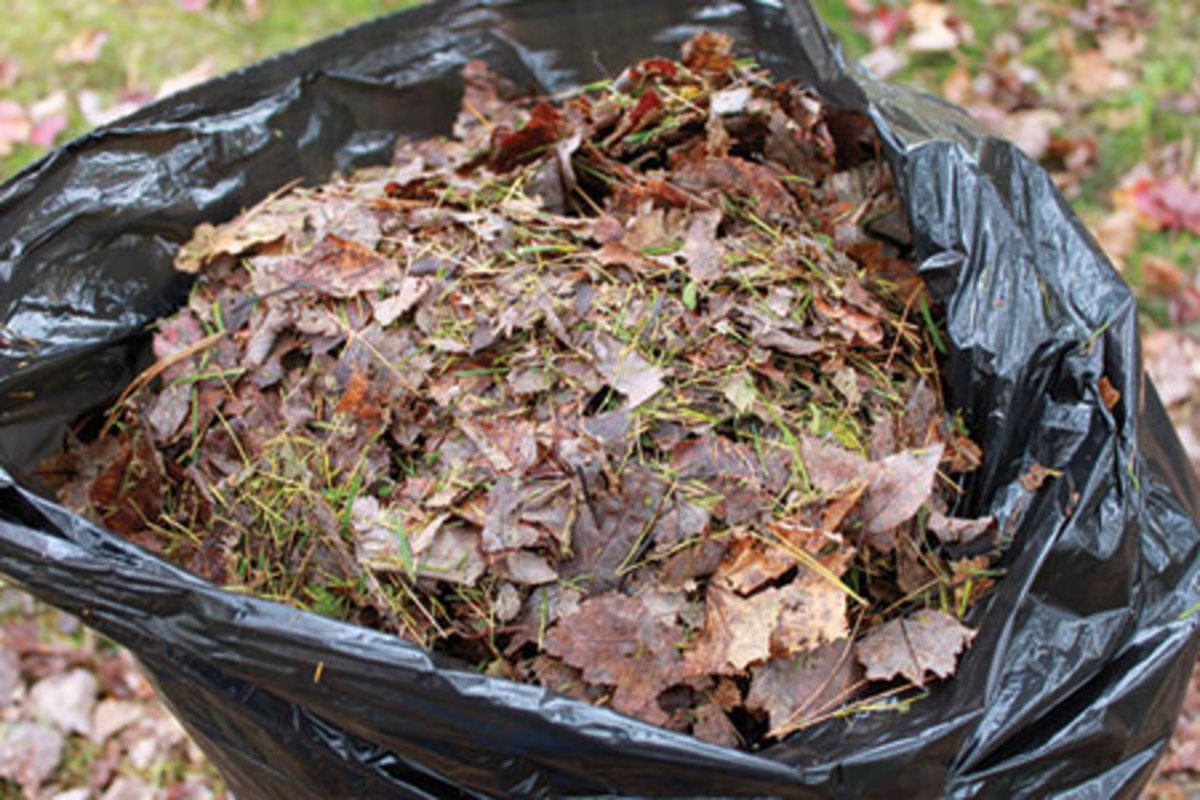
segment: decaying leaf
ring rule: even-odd
[[[883,538],[889,531],[913,517],[929,498],[944,448],[940,443],[923,451],[906,451],[888,457],[876,464],[869,484],[864,495],[862,513],[865,533],[873,536],[872,543],[884,550],[888,549]]]
[[[38,796],[40,786],[50,777],[61,761],[65,739],[62,733],[52,727],[35,722],[18,722],[0,734],[0,776],[18,784],[28,797]]]
[[[937,610],[922,610],[909,617],[888,622],[868,634],[856,645],[856,657],[865,669],[866,679],[885,681],[901,676],[920,687],[929,677],[946,678],[954,674],[959,655],[975,636],[975,632],[950,615]]]
[[[982,537],[995,535],[997,529],[996,519],[992,516],[975,519],[965,519],[945,516],[939,512],[933,511],[929,516],[927,523],[928,530],[933,533],[944,543],[969,544]]]
[[[677,649],[682,641],[682,630],[672,617],[649,614],[641,599],[610,593],[585,600],[574,613],[562,618],[546,636],[545,645],[547,651],[580,669],[589,682],[617,687],[612,701],[614,709],[638,717],[660,720],[666,717],[656,706],[657,697],[665,689],[681,678],[681,660]]]
[[[772,734],[778,735],[786,729],[799,727],[806,721],[830,712],[848,700],[861,679],[861,670],[852,654],[853,646],[847,639],[827,643],[811,651],[792,656],[777,658],[751,668],[752,680],[746,704],[749,709],[767,713]]]
[[[594,350],[599,371],[614,389],[627,397],[629,408],[637,408],[664,388],[664,379],[669,372],[649,363],[633,347],[624,344],[606,335],[598,335],[594,343]]]
[[[704,32],[686,44],[682,63],[655,56],[631,65],[615,78],[556,98],[531,98],[478,62],[468,62],[453,138],[398,142],[394,161],[311,188],[284,187],[234,219],[197,228],[176,259],[177,270],[199,275],[182,310],[153,329],[153,364],[130,385],[95,441],[75,440],[41,470],[65,502],[122,535],[211,580],[403,637],[502,679],[524,680],[725,746],[755,747],[829,712],[859,687],[859,661],[874,681],[947,675],[972,633],[924,612],[897,621],[903,610],[953,599],[956,609],[975,601],[997,579],[995,521],[946,517],[957,501],[954,473],[977,468],[983,457],[937,394],[937,344],[919,330],[937,324],[908,253],[913,242],[869,119],[830,107],[812,90],[736,60],[728,37]],[[99,741],[130,722],[106,705],[91,732]],[[13,107],[10,132],[28,138],[29,113]],[[77,733],[92,723],[78,712],[58,724]],[[68,684],[58,692],[82,707],[88,693]],[[1112,409],[1121,399],[1101,380],[1100,397]]]

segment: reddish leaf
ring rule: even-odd
[[[1178,175],[1174,175],[1167,178],[1147,178],[1137,182],[1133,188],[1134,197],[1139,212],[1165,228],[1186,230],[1200,236],[1200,188],[1191,185]]]
[[[706,72],[719,73],[729,71],[733,65],[733,39],[727,35],[710,31],[704,31],[684,44],[682,63],[689,69],[695,72]]]
[[[58,137],[67,127],[68,119],[66,113],[58,113],[47,117],[34,124],[29,135],[29,142],[37,147],[48,148],[52,147]]]
[[[540,155],[562,136],[562,115],[558,110],[544,103],[540,103],[531,111],[531,117],[524,127],[514,132],[510,131],[498,130],[491,158],[491,167],[498,173],[508,173],[521,164]]]
[[[546,635],[545,650],[582,670],[584,678],[591,683],[616,687],[612,705],[615,710],[651,721],[664,722],[666,717],[655,702],[659,694],[681,678],[681,660],[677,649],[682,640],[682,630],[672,615],[660,616],[649,613],[642,599],[609,593],[583,601],[575,612],[561,619]]]

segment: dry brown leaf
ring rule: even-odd
[[[860,456],[834,444],[805,436],[800,438],[800,447],[806,473],[813,486],[825,493],[843,493],[851,491],[858,485],[870,480],[874,472],[874,465]]]
[[[938,610],[921,610],[904,619],[893,620],[868,633],[856,646],[856,658],[866,669],[865,678],[874,681],[888,681],[900,675],[920,687],[930,675],[945,679],[955,673],[959,653],[974,639],[975,633],[952,616]]]
[[[307,250],[293,255],[277,256],[258,256],[253,259],[254,270],[253,285],[261,296],[280,291],[290,291],[346,298],[362,293],[378,291],[390,282],[402,278],[398,265],[364,245],[332,233],[328,233]]]
[[[719,210],[695,213],[688,226],[682,253],[687,262],[690,275],[695,281],[703,283],[718,279],[724,272],[723,262],[725,247],[717,240],[717,232],[723,216]]]
[[[1103,403],[1110,411],[1114,409],[1121,397],[1121,393],[1112,385],[1107,376],[1102,375],[1099,379],[1097,385],[1098,390]]]
[[[993,536],[997,531],[997,525],[995,517],[991,515],[975,519],[968,519],[948,517],[936,511],[931,511],[927,521],[927,528],[943,543],[969,544],[984,536]]]
[[[781,547],[764,545],[749,537],[735,538],[729,553],[714,575],[714,580],[718,581],[744,596],[752,593],[796,566],[797,559]]]
[[[778,589],[768,589],[748,598],[743,598],[717,584],[711,584],[707,593],[705,622],[702,635],[694,648],[686,654],[685,668],[688,675],[733,674],[741,671],[751,664],[769,659],[771,652],[771,638],[784,605]]]
[[[666,370],[652,365],[637,352],[636,348],[622,343],[606,334],[597,334],[592,347],[597,360],[597,368],[612,388],[626,397],[629,409],[636,408],[650,399],[665,387],[663,380],[670,373]]]
[[[452,521],[439,527],[417,562],[417,572],[420,576],[453,583],[473,585],[486,570],[486,564],[480,551],[479,534],[470,528]]]
[[[397,293],[387,295],[381,298],[375,295],[370,295],[376,321],[383,327],[387,327],[402,317],[427,295],[430,289],[430,283],[426,278],[406,276],[402,279]]]
[[[751,668],[752,682],[746,700],[747,709],[768,713],[770,730],[775,731],[800,724],[808,719],[831,711],[846,701],[861,678],[861,669],[853,657],[851,643],[845,639],[824,644],[813,651],[789,657],[775,658],[766,663]]]
[[[874,464],[873,473],[862,502],[863,529],[871,538],[872,545],[886,552],[891,550],[890,531],[913,517],[929,498],[944,448],[939,444],[921,451],[909,450],[890,456]]]
[[[691,733],[695,738],[708,743],[726,747],[736,747],[741,740],[736,728],[731,722],[725,712],[716,704],[709,703],[696,708]]]
[[[520,550],[506,554],[504,561],[505,571],[509,579],[515,583],[523,585],[540,585],[554,582],[559,578],[558,574],[545,556],[528,550]]]
[[[657,707],[656,700],[659,694],[681,678],[681,660],[677,649],[682,640],[682,630],[674,618],[650,615],[641,599],[608,593],[583,601],[575,612],[564,617],[546,634],[545,647],[547,652],[582,670],[584,678],[591,683],[616,687],[612,705],[615,710],[649,720],[665,721],[665,714]]]
[[[823,643],[830,642],[849,635],[847,612],[847,593],[830,580],[809,569],[803,569],[794,581],[779,589],[780,611],[771,638],[772,652],[776,654],[792,654],[814,649]],[[843,571],[843,566],[830,571],[836,575]]]

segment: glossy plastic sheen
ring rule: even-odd
[[[460,1],[387,17],[185,92],[66,145],[0,188],[0,566],[0,571],[135,651],[180,719],[221,769],[240,798],[677,796],[696,797],[1135,797],[1165,747],[1196,654],[1197,544],[1195,483],[1169,422],[1141,368],[1134,298],[1042,171],[1010,144],[988,137],[958,108],[873,80],[844,60],[810,8],[801,2],[710,2],[607,0]],[[396,136],[445,133],[458,106],[462,63],[478,57],[520,83],[555,91],[600,77],[646,55],[675,53],[683,40],[702,27],[724,30],[775,74],[811,80],[834,102],[865,110],[879,127],[912,224],[922,273],[948,311],[951,352],[944,385],[986,453],[984,465],[967,483],[962,513],[996,513],[1012,539],[1007,576],[969,618],[980,632],[954,680],[939,684],[909,710],[826,722],[755,754],[718,748],[545,692],[449,667],[399,639],[220,590],[147,554],[38,496],[27,476],[38,455],[60,438],[65,421],[113,396],[146,361],[144,325],[179,304],[187,285],[171,269],[172,254],[198,222],[225,220],[296,176],[320,183],[334,170],[386,162]],[[1034,462],[1059,472],[1033,493],[1018,480]],[[1103,374],[1122,395],[1110,412],[1096,387]]]

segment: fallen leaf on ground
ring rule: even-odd
[[[55,49],[54,59],[61,64],[89,64],[98,60],[109,35],[107,31],[97,28],[82,31],[67,43]]]
[[[20,104],[10,100],[0,100],[0,157],[6,156],[12,152],[15,145],[28,142],[33,130],[32,124],[26,111]]]
[[[63,753],[64,735],[52,727],[35,722],[17,722],[0,732],[0,776],[16,783],[22,788],[28,797],[38,796],[38,789],[58,767]]]
[[[953,14],[950,7],[942,3],[919,0],[908,7],[906,16],[914,31],[905,42],[908,49],[919,52],[935,52],[953,50],[971,38],[970,28]]]
[[[31,703],[41,717],[50,722],[65,733],[78,733],[89,736],[91,730],[91,717],[99,688],[96,678],[89,670],[77,669],[52,675],[36,683],[30,691]]]
[[[862,515],[865,533],[876,537],[871,541],[885,550],[891,549],[886,545],[888,532],[913,517],[929,498],[944,449],[940,444],[920,451],[909,450],[890,456],[876,463],[862,502]]]

